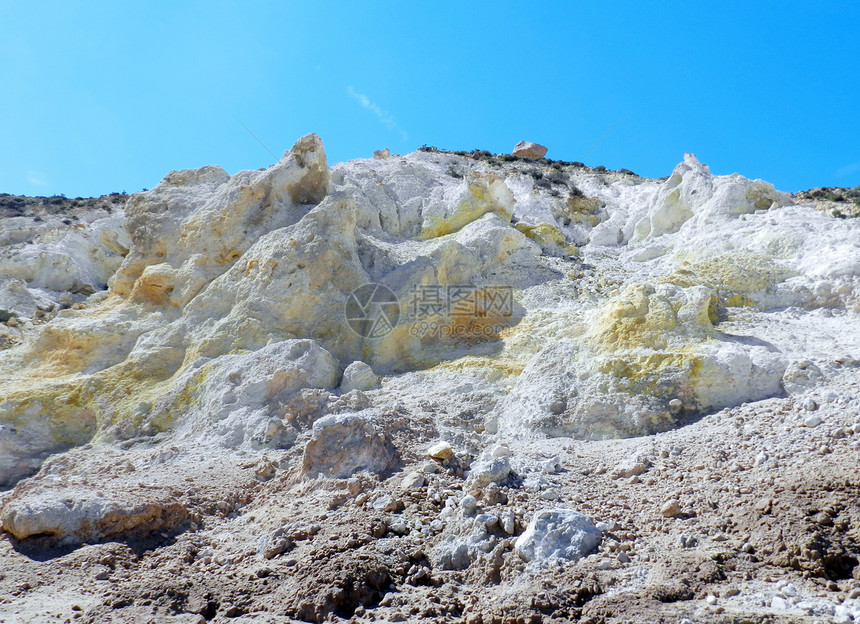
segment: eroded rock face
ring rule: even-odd
[[[253,452],[286,448],[313,434],[308,472],[337,473],[321,463],[325,447],[355,429],[373,441],[376,426],[360,420],[309,433],[318,419],[368,410],[373,401],[354,391],[371,391],[393,406],[396,402],[375,378],[435,367],[437,375],[472,377],[495,388],[492,401],[463,411],[485,435],[607,437],[643,435],[672,428],[683,418],[814,386],[819,378],[786,367],[803,355],[730,325],[748,313],[791,308],[797,316],[821,308],[850,316],[860,310],[858,224],[796,205],[768,184],[736,176],[715,176],[691,154],[662,182],[617,173],[519,162],[497,165],[434,151],[328,166],[320,137],[308,134],[269,169],[229,174],[216,166],[170,173],[156,188],[130,197],[124,214],[93,211],[80,227],[56,232],[21,221],[0,258],[0,437],[0,485],[10,485],[35,470],[48,454],[83,444],[167,433],[184,444]],[[399,311],[391,330],[369,337],[349,324],[346,311],[356,288],[371,282],[386,287]]]
[[[22,281],[30,288],[64,293],[89,295],[97,291],[104,290],[108,281],[118,269],[130,245],[130,240],[123,226],[124,215],[121,209],[111,214],[101,211],[83,212],[77,223],[65,224],[61,222],[52,227],[41,227],[29,233],[32,237],[29,241],[9,245],[0,256],[0,275]],[[30,316],[25,309],[20,316]],[[5,307],[4,302],[0,301],[0,307]]]
[[[702,287],[684,289],[670,285],[655,286],[632,285],[587,316],[583,332],[577,340],[576,333],[544,347],[531,361],[498,409],[500,423],[510,431],[542,431],[550,435],[597,439],[659,432],[675,426],[677,411],[670,408],[671,401],[680,401],[687,413],[713,410],[745,401],[761,399],[782,394],[781,382],[787,363],[776,347],[765,342],[726,336],[714,328],[709,316],[712,292]]]

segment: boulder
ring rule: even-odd
[[[398,464],[399,458],[382,427],[370,416],[360,413],[331,415],[322,418],[314,424],[311,440],[305,446],[303,458],[303,471],[308,476],[323,475],[338,478],[347,478],[360,471],[366,471],[379,474],[387,473]]]
[[[502,456],[500,457],[494,457],[482,458],[472,463],[470,467],[470,475],[468,480],[471,485],[475,487],[484,487],[492,483],[499,483],[503,481],[507,478],[511,471],[510,463],[508,457]]]
[[[441,441],[432,445],[427,452],[428,456],[434,459],[441,460],[448,459],[453,454],[453,450],[450,444],[445,441]]]
[[[596,527],[591,518],[577,511],[565,509],[547,509],[536,512],[526,530],[515,542],[515,550],[522,559],[529,562],[539,562],[552,559],[578,560],[596,549],[601,541],[601,533]]]
[[[370,366],[364,362],[360,361],[355,361],[348,366],[344,371],[340,387],[341,393],[347,393],[353,390],[366,391],[377,387],[379,383],[379,379]]]
[[[548,148],[539,144],[525,141],[521,141],[514,147],[512,155],[531,158],[543,158],[547,152]]]
[[[19,539],[40,535],[49,535],[67,544],[96,541],[109,537],[130,532],[171,531],[175,530],[188,520],[188,510],[180,503],[167,497],[156,499],[138,494],[134,496],[125,494],[105,495],[97,491],[79,488],[50,488],[39,491],[27,491],[16,495],[4,506],[0,515],[3,530],[7,531]]]

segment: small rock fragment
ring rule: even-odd
[[[470,495],[465,495],[460,502],[460,506],[466,514],[470,514],[476,510],[477,506],[477,500],[474,496]]]
[[[499,524],[499,519],[497,515],[491,514],[481,513],[483,514],[478,514],[475,518],[476,521],[483,524],[488,530],[490,530]]]
[[[282,536],[269,540],[262,552],[263,557],[266,559],[271,559],[283,553],[288,549],[292,547],[293,543],[291,539],[285,536]]]
[[[561,460],[556,456],[546,460],[542,464],[542,472],[549,474],[554,474],[562,470]]]
[[[424,475],[419,472],[409,472],[403,479],[401,483],[401,489],[405,491],[419,488],[423,486],[425,482]]]
[[[439,460],[444,460],[448,458],[453,454],[453,450],[451,446],[448,442],[442,441],[431,446],[427,452],[429,457]]]
[[[809,411],[815,411],[818,407],[818,405],[814,399],[810,397],[808,397],[802,402],[801,406],[804,410]]]
[[[476,487],[484,487],[492,483],[498,483],[504,480],[510,473],[510,464],[507,457],[496,457],[476,460],[471,466],[471,473],[469,479],[470,484]]]
[[[500,444],[493,448],[491,455],[494,457],[507,457],[512,455],[512,452],[508,446],[503,444]]]
[[[613,473],[613,478],[628,478],[636,475],[640,475],[647,471],[651,466],[651,462],[644,456],[635,455],[628,458],[617,465]]]
[[[822,423],[822,418],[817,415],[811,415],[804,420],[803,425],[808,428],[814,428],[818,426]]]
[[[396,500],[391,496],[386,494],[379,497],[373,503],[373,508],[379,511],[393,512],[398,511],[404,507],[402,501]]]
[[[670,518],[678,516],[681,512],[681,508],[679,502],[673,499],[668,501],[661,506],[660,512],[663,517]]]
[[[362,361],[354,361],[345,368],[340,387],[341,392],[345,394],[353,390],[366,391],[376,388],[379,384],[379,379],[370,366]]]
[[[398,520],[392,523],[389,528],[394,533],[401,536],[407,534],[409,530],[408,526],[403,522]]]

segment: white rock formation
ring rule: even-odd
[[[708,411],[750,400],[756,400],[779,394],[786,363],[775,347],[759,341],[725,336],[715,329],[709,317],[712,292],[701,285],[685,289],[669,284],[652,286],[633,284],[585,317],[584,326],[546,346],[532,359],[497,412],[502,426],[514,430],[539,430],[552,435],[594,438],[651,433],[673,427],[676,417],[668,403],[680,399],[688,411]]]
[[[130,245],[130,240],[123,227],[123,214],[119,211],[104,217],[98,213],[84,216],[94,220],[75,223],[66,227],[59,223],[53,228],[45,227],[25,232],[33,237],[26,242],[8,245],[0,258],[0,276],[24,281],[29,288],[51,291],[89,294],[104,289],[107,282],[117,270]],[[11,238],[17,228],[12,224],[7,225],[4,220],[4,236]]]
[[[344,371],[340,387],[341,392],[346,393],[355,390],[366,391],[377,387],[379,383],[379,379],[370,366],[359,360],[348,365]]]
[[[612,568],[613,588],[585,606],[637,621],[657,621],[660,600],[682,585],[704,600],[683,601],[690,617],[716,607],[758,621],[774,598],[767,579],[775,567],[798,587],[778,594],[796,612],[846,619],[857,595],[836,608],[819,598],[810,612],[814,577],[856,578],[856,540],[842,528],[854,524],[860,403],[860,219],[840,219],[740,175],[714,176],[691,155],[664,181],[572,165],[430,151],[327,165],[321,140],[310,134],[267,170],[228,174],[217,167],[171,173],[154,190],[124,198],[58,201],[36,214],[2,211],[31,201],[0,197],[0,524],[13,538],[0,539],[5,616],[21,622],[113,616],[127,622],[252,615],[312,621],[352,615],[395,621],[426,617],[538,618],[555,606],[568,610],[596,586],[581,575]],[[715,581],[707,572],[716,549],[763,562]],[[87,544],[61,557],[38,562],[25,555],[52,545]],[[581,565],[558,565],[593,552],[603,531],[613,536]],[[811,522],[827,552],[806,548]],[[143,593],[151,599],[119,608],[117,600]],[[390,585],[434,587],[390,594]],[[576,503],[602,523],[563,507]],[[725,509],[744,510],[727,525]]]
[[[35,470],[47,455],[77,445],[169,432],[176,443],[252,452],[291,446],[328,414],[358,413],[380,400],[397,413],[398,374],[428,368],[421,382],[454,389],[446,400],[485,390],[470,412],[488,436],[571,436],[588,439],[649,434],[676,426],[680,419],[816,385],[815,367],[827,358],[857,353],[856,315],[860,312],[860,224],[797,205],[764,182],[713,174],[689,154],[665,182],[576,167],[545,167],[537,185],[532,163],[491,164],[435,151],[327,165],[321,139],[308,134],[269,169],[229,174],[216,166],[170,173],[155,189],[131,196],[124,215],[93,213],[78,227],[46,229],[19,216],[0,257],[0,308],[8,319],[0,330],[0,484],[9,485]],[[393,293],[397,322],[387,334],[367,337],[348,323],[345,311],[355,288],[379,282]],[[789,338],[787,326],[827,326],[828,343]],[[395,380],[368,397],[354,391],[373,388],[373,370]],[[36,317],[51,307],[69,306],[52,319]],[[314,428],[314,444],[337,438]],[[342,375],[341,398],[331,396]]]
[[[517,539],[514,545],[515,550],[522,559],[529,562],[541,562],[551,559],[577,560],[593,551],[601,543],[601,533],[589,517],[577,511],[565,509],[547,509],[536,512],[525,531]]]

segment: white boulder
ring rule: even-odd
[[[602,537],[600,532],[589,517],[577,511],[565,509],[546,509],[536,512],[523,534],[518,537],[514,545],[515,550],[522,559],[528,562],[540,562],[551,559],[577,560],[592,552],[600,544]]]
[[[347,366],[344,372],[340,387],[341,393],[345,393],[355,390],[365,391],[373,389],[377,387],[379,383],[379,379],[370,366],[364,362],[360,361],[356,361]]]

